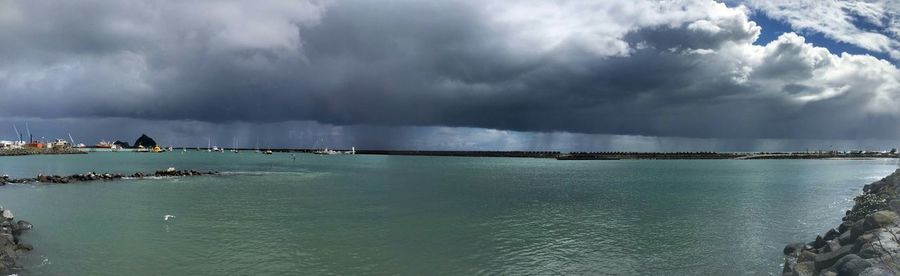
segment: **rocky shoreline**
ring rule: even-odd
[[[158,170],[153,173],[138,172],[128,175],[117,173],[100,173],[92,172],[81,174],[75,174],[67,176],[53,175],[45,175],[41,174],[33,178],[26,178],[12,179],[5,175],[0,176],[0,187],[9,183],[23,184],[30,183],[64,184],[71,183],[105,180],[106,181],[127,178],[162,177],[175,177],[190,176],[213,175],[217,175],[218,171],[210,171],[204,172],[193,170],[177,170],[174,168],[169,168],[165,170]]]
[[[16,261],[17,257],[29,252],[34,248],[29,244],[24,242],[19,238],[24,232],[33,228],[32,224],[23,220],[14,221],[14,214],[8,209],[4,209],[0,206],[0,273],[8,273],[19,268]]]
[[[842,223],[836,228],[827,230],[824,234],[818,235],[813,242],[805,243],[789,243],[784,249],[785,261],[781,275],[824,275],[853,276],[896,275],[900,274],[900,227],[898,223],[898,213],[900,209],[900,168],[890,175],[878,181],[864,186],[862,194],[854,199],[855,205],[846,213]]]

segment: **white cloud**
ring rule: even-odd
[[[831,39],[858,46],[871,51],[889,54],[894,59],[900,59],[900,4],[899,0],[876,0],[868,1],[846,0],[749,0],[745,3],[754,8],[762,11],[771,18],[787,22],[793,29],[820,33]],[[863,27],[868,25],[876,28]]]
[[[540,54],[564,48],[575,48],[599,56],[627,56],[633,49],[625,40],[625,35],[638,29],[652,27],[664,27],[677,28],[689,23],[688,29],[714,36],[733,36],[752,41],[758,37],[759,27],[754,23],[747,20],[746,11],[743,7],[729,8],[724,4],[705,0],[673,1],[600,1],[576,0],[574,1],[493,1],[485,4],[479,1],[479,5],[485,5],[484,13],[489,15],[493,27],[502,30],[506,35],[505,39],[517,50],[527,49],[532,50],[531,54]]]

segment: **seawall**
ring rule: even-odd
[[[784,249],[785,259],[782,274],[802,276],[809,275],[838,275],[843,276],[870,275],[900,275],[900,228],[897,215],[900,211],[900,168],[890,175],[878,181],[864,186],[862,195],[856,197],[854,207],[846,212],[842,223],[835,228],[827,230],[815,237],[812,242],[788,244]]]

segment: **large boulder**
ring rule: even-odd
[[[810,262],[815,261],[816,255],[816,253],[814,253],[811,251],[802,251],[799,256],[797,261],[800,262]]]
[[[29,230],[33,228],[33,226],[30,222],[22,220],[19,220],[17,223],[17,228],[22,231],[27,230]]]
[[[815,267],[820,268],[825,268],[830,267],[836,263],[839,259],[851,253],[853,247],[849,246],[840,247],[833,251],[819,254],[816,255],[815,260]]]
[[[10,210],[7,209],[0,212],[0,217],[1,215],[4,220],[10,220],[14,219],[14,215],[13,214]]]
[[[852,254],[848,254],[837,261],[829,270],[836,272],[840,276],[856,276],[858,275],[868,268],[873,265],[867,261],[859,256]]]
[[[895,212],[886,210],[882,210],[874,213],[866,218],[872,222],[870,222],[873,226],[880,227],[891,225],[897,221],[898,216]]]
[[[784,250],[783,248],[783,253],[786,255],[790,255],[795,253],[799,253],[802,249],[803,250],[806,245],[807,244],[801,243],[793,243],[785,246]]]
[[[828,241],[833,239],[837,237],[839,237],[840,233],[839,231],[834,229],[831,229],[823,235],[824,240]]]
[[[861,276],[895,276],[896,274],[892,271],[881,267],[875,266],[868,268],[858,275]]]
[[[820,248],[824,247],[826,244],[826,240],[820,235],[815,238],[815,240],[812,246],[817,249]]]

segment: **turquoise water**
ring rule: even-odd
[[[159,154],[125,153],[92,153],[87,155],[0,157],[0,173],[21,177],[45,174],[152,171],[169,167],[227,172],[219,176],[84,183],[68,185],[8,185],[0,188],[0,203],[36,226],[22,238],[36,246],[23,275],[150,275],[391,274],[414,275],[449,274],[678,274],[701,275],[768,274],[780,272],[781,250],[787,242],[807,241],[836,224],[862,186],[891,173],[897,166],[896,160],[793,160],[563,161],[536,159],[379,156],[321,156],[297,154],[295,161],[287,154],[176,152]],[[175,220],[163,221],[164,214],[176,215]]]

